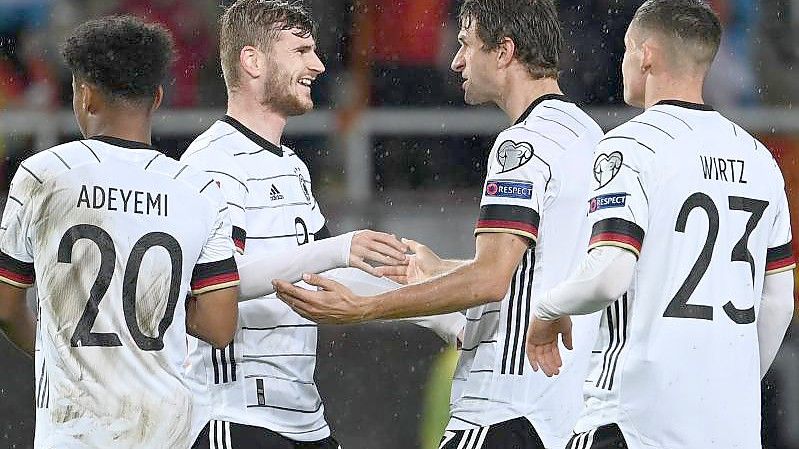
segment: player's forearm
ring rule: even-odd
[[[303,273],[317,273],[348,265],[348,261],[353,232],[283,250],[252,255],[252,254],[237,255],[236,259],[240,280],[240,301],[250,300],[274,293],[272,279],[283,279],[293,283],[300,281]]]
[[[793,301],[794,273],[792,270],[769,275],[765,278],[761,302],[757,323],[758,338],[760,357],[760,370],[761,378],[767,373],[778,351],[793,315],[794,305]]]
[[[471,261],[444,275],[425,282],[408,286],[370,298],[368,302],[370,309],[366,314],[366,319],[393,319],[444,314],[464,310],[479,305],[502,300],[507,291],[508,285],[504,278],[493,273],[491,268],[477,262]]]
[[[403,286],[385,277],[376,277],[355,268],[339,268],[322,273],[324,277],[343,284],[355,294],[363,296],[376,295],[395,290]],[[451,313],[431,316],[403,318],[399,319],[431,330],[449,344],[455,344],[465,325],[465,316],[457,311]]]
[[[603,309],[622,295],[628,288],[632,279],[636,261],[635,256],[629,251],[615,247],[607,246],[594,249],[588,254],[575,274],[570,278],[545,293],[536,299],[533,312],[536,317],[545,320],[552,320],[562,316],[589,314]]]
[[[470,262],[469,260],[442,259],[440,265],[436,269],[433,277],[441,275],[454,270]]]

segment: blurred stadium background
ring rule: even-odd
[[[424,242],[448,257],[469,257],[473,250],[472,227],[476,214],[485,161],[495,134],[507,125],[505,117],[493,107],[465,108],[456,75],[448,67],[456,46],[458,0],[305,0],[320,22],[318,48],[327,70],[314,88],[316,112],[290,120],[285,143],[295,148],[310,166],[316,193],[334,231],[368,228],[392,231]],[[225,1],[209,0],[0,0],[0,155],[0,189],[4,194],[19,162],[30,154],[79,135],[72,116],[70,79],[57,50],[65,35],[85,19],[111,13],[131,13],[164,23],[174,33],[179,54],[154,131],[155,142],[170,155],[178,157],[191,140],[224,112],[225,91],[217,61],[216,20]],[[454,350],[448,350],[433,334],[406,324],[383,323],[321,329],[317,378],[327,406],[327,416],[345,449],[434,448],[444,421]],[[786,179],[795,230],[799,221],[799,112],[792,107],[799,102],[799,0],[710,0],[726,27],[723,44],[707,85],[706,100],[766,143],[781,165]],[[559,0],[559,7],[568,43],[563,55],[562,85],[567,94],[587,107],[606,131],[637,112],[622,105],[620,70],[624,31],[640,0]],[[790,334],[764,386],[764,445],[770,449],[799,449],[799,336]],[[32,363],[2,340],[0,350],[0,447],[27,449],[32,446],[34,392]]]

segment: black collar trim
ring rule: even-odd
[[[678,100],[662,100],[658,102],[657,101],[656,105],[668,105],[697,110],[704,111],[712,111],[716,110],[711,106],[706,104],[701,104],[684,101]]]
[[[237,120],[225,114],[220,120],[228,124],[233,127],[254,143],[266,150],[271,152],[279,157],[283,157],[284,151],[280,147],[275,145],[248,128]]]
[[[115,146],[133,149],[147,149],[159,151],[157,148],[149,144],[141,142],[128,140],[110,136],[101,135],[97,135],[90,138],[90,140],[97,140]]]
[[[568,101],[567,96],[560,94],[546,94],[539,97],[532,102],[515,122],[514,125],[521,123],[528,117],[534,108],[544,101],[551,100],[555,100]]]

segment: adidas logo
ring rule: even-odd
[[[281,200],[285,198],[273,183],[270,190],[270,199],[273,201]]]

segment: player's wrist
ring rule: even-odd
[[[372,321],[381,318],[379,310],[379,305],[380,301],[374,296],[363,296],[355,295],[355,301],[359,306],[360,316],[358,320],[360,322]]]

